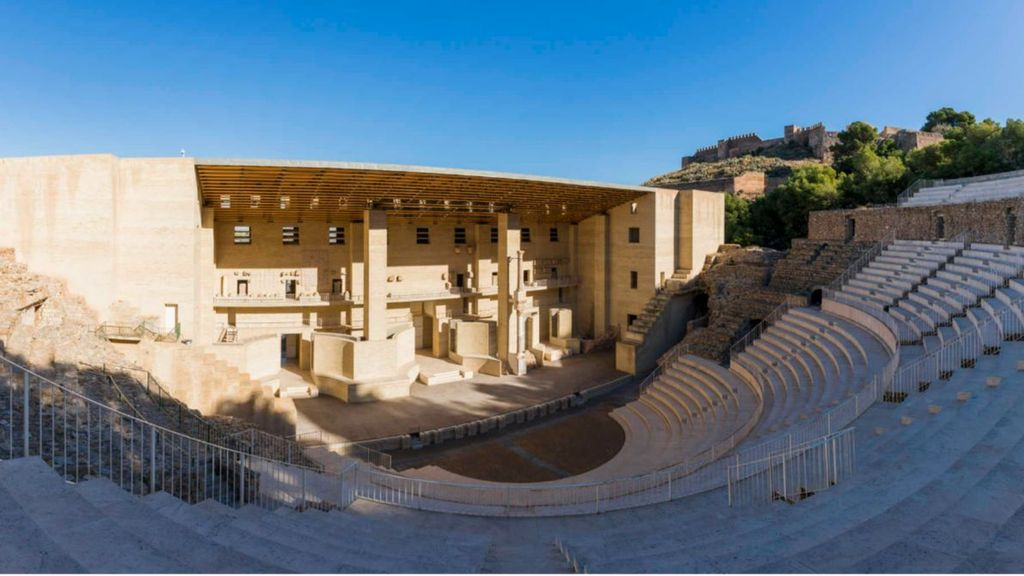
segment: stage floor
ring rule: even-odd
[[[479,374],[470,380],[429,386],[413,383],[410,397],[359,404],[349,404],[328,396],[306,399],[275,399],[279,402],[294,403],[295,433],[302,435],[320,430],[326,442],[364,441],[454,425],[540,403],[607,383],[625,375],[614,368],[614,349],[561,359],[561,366],[550,366],[531,369],[527,375],[497,377]],[[423,364],[434,364],[444,361],[418,355]],[[304,376],[293,372],[282,377],[298,378]]]

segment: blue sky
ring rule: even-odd
[[[170,156],[182,149],[195,156],[346,160],[473,168],[634,183],[677,167],[680,155],[733,134],[756,130],[763,138],[779,135],[784,124],[823,121],[832,129],[857,119],[918,128],[927,112],[947,104],[1000,120],[1024,117],[1024,1],[814,2],[408,2],[157,2],[0,2],[0,156],[101,152],[130,156]]]

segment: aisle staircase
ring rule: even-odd
[[[665,283],[646,304],[644,308],[633,323],[628,326],[622,336],[622,341],[634,344],[643,344],[649,331],[658,320],[671,298],[680,294],[686,287],[690,271],[685,269],[680,269],[675,271],[671,278],[667,279]]]

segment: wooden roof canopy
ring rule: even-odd
[[[218,221],[238,221],[260,219],[282,221],[322,220],[341,221],[361,219],[363,210],[370,208],[386,210],[390,217],[427,218],[456,218],[466,221],[489,222],[502,212],[518,213],[527,219],[564,222],[577,222],[654,191],[650,188],[505,173],[380,164],[329,162],[195,159],[200,196],[204,207],[213,208]]]

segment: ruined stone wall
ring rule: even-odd
[[[1024,245],[1024,235],[1020,230],[1024,223],[1024,203],[1018,200],[1004,200],[991,202],[898,208],[894,206],[845,210],[816,211],[810,214],[808,238],[812,240],[846,240],[849,220],[853,220],[854,233],[852,239],[856,241],[877,241],[890,237],[896,230],[900,239],[937,240],[939,216],[944,218],[944,238],[951,238],[966,230],[972,230],[974,241],[987,243]],[[1008,214],[1012,215],[1018,224],[1012,229],[1008,222]]]

